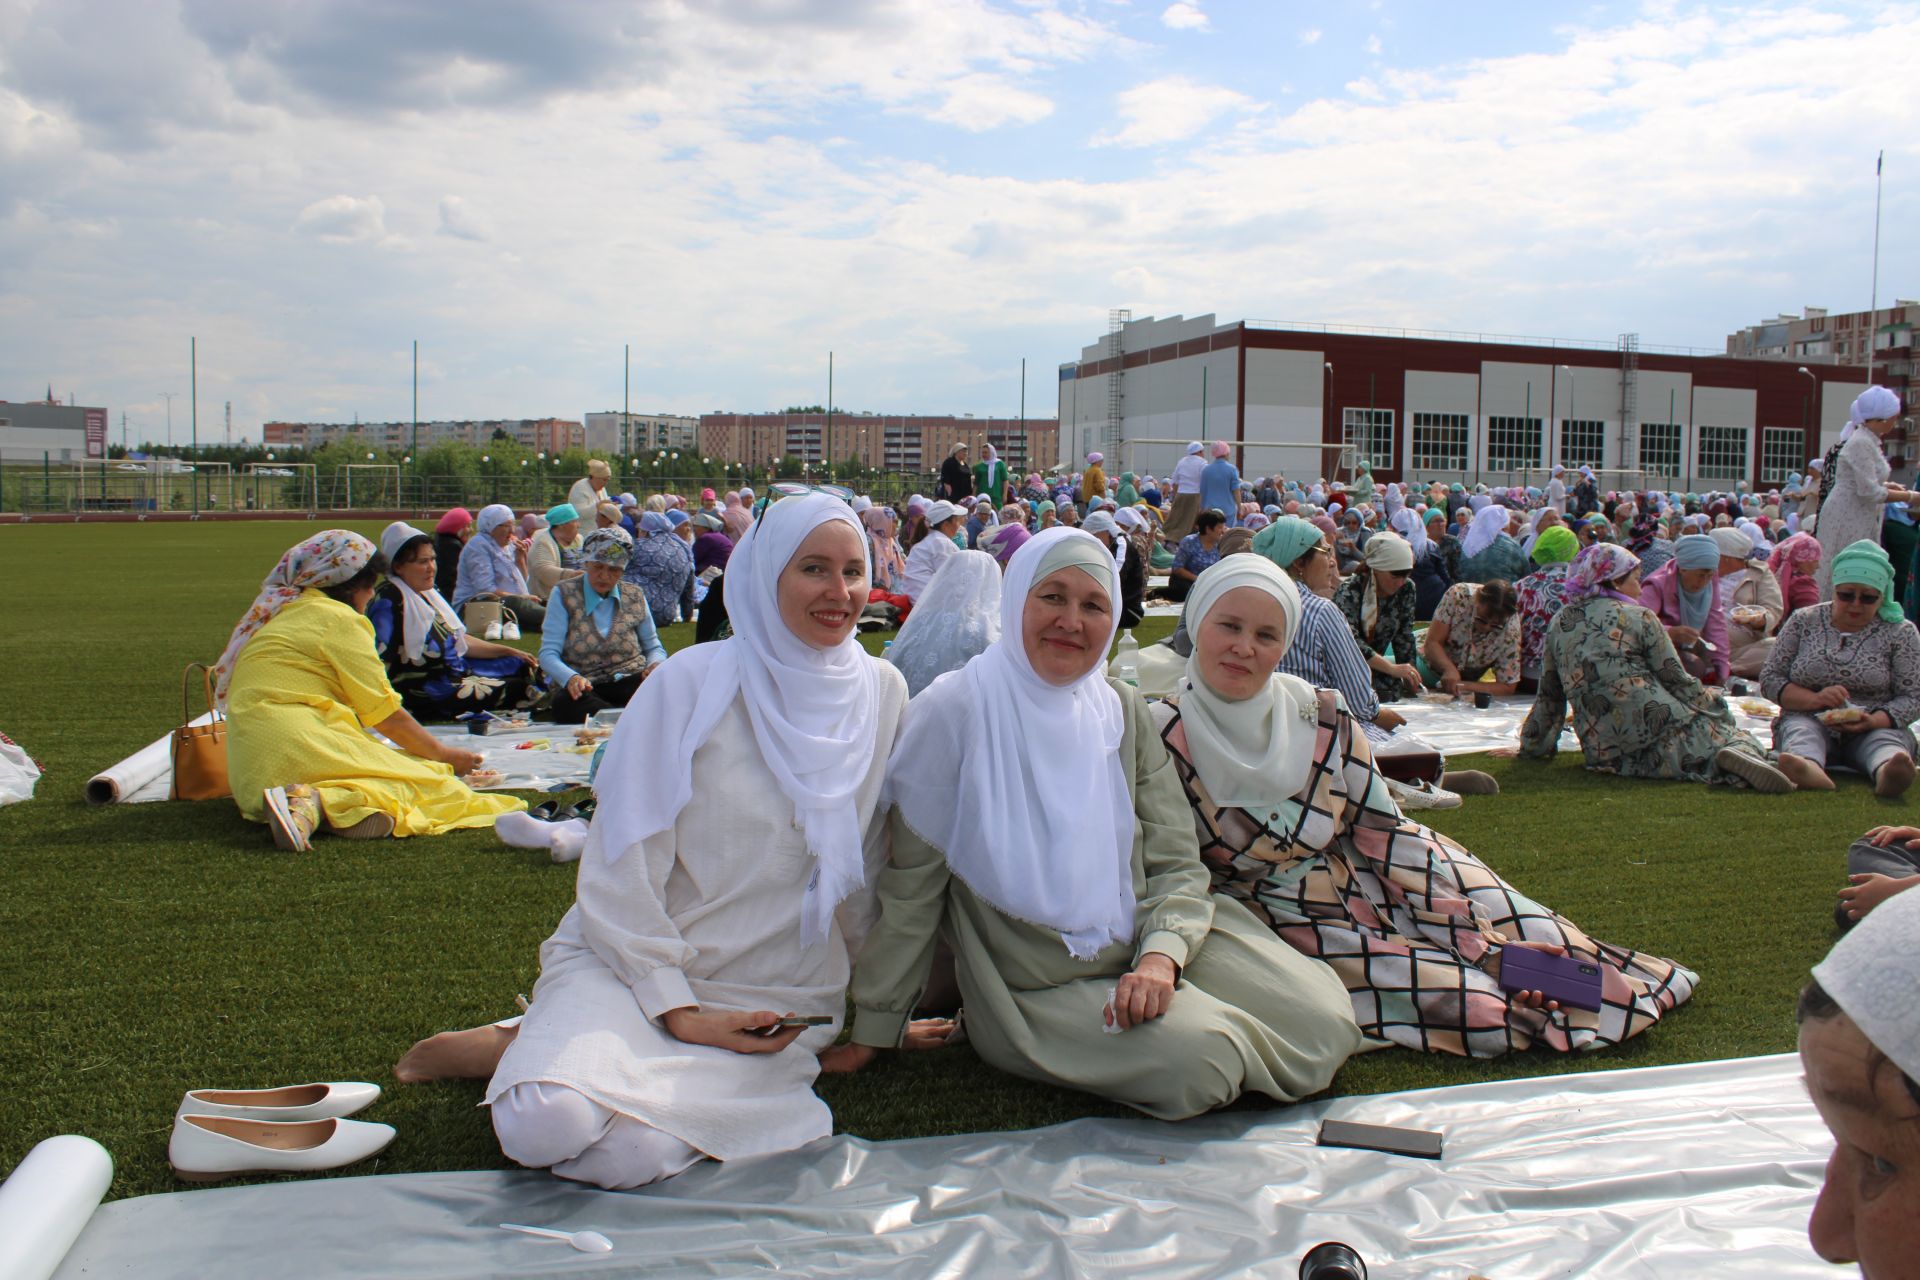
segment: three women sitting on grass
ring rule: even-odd
[[[953,952],[972,1045],[991,1064],[1016,1075],[1096,1093],[1166,1119],[1196,1115],[1250,1091],[1287,1101],[1324,1087],[1362,1038],[1485,1057],[1521,1048],[1594,1049],[1637,1034],[1690,995],[1695,977],[1673,963],[1599,943],[1516,891],[1458,846],[1399,815],[1352,719],[1331,696],[1271,672],[1299,620],[1299,595],[1287,575],[1257,557],[1230,557],[1195,583],[1196,645],[1181,692],[1156,711],[1099,671],[1114,632],[1115,564],[1087,534],[1059,528],[1032,539],[1008,564],[1001,639],[917,698],[900,729],[904,689],[851,640],[866,555],[842,504],[814,496],[779,502],[736,552],[736,588],[755,599],[728,643],[683,651],[643,685],[607,752],[574,907],[542,952],[543,973],[519,1033],[492,1026],[423,1041],[395,1070],[403,1078],[492,1073],[487,1093],[504,1152],[519,1162],[607,1186],[638,1186],[696,1162],[787,1149],[828,1133],[831,1118],[808,1086],[818,1070],[857,1070],[884,1048],[938,1046],[947,1028],[911,1020],[941,935]],[[1593,1014],[1499,987],[1500,957],[1513,945],[1564,950],[1602,971],[1604,1009]],[[851,958],[852,1042],[831,1049]],[[686,726],[663,753],[644,725]],[[1049,733],[1027,733],[1037,708]]]

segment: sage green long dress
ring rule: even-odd
[[[1072,957],[1057,932],[1004,915],[951,874],[943,854],[905,824],[897,808],[891,815],[892,859],[876,880],[881,916],[859,957],[851,988],[855,1008],[852,1041],[876,1047],[896,1047],[931,970],[936,934],[943,934],[954,953],[969,1039],[984,1061],[1009,1073],[1123,1102],[1160,1119],[1183,1119],[1226,1104],[1250,1090],[1287,1102],[1324,1088],[1361,1039],[1345,989],[1332,969],[1282,943],[1240,903],[1211,892],[1184,790],[1138,692],[1116,683],[1128,715],[1122,745],[1136,817],[1132,875],[1138,904],[1134,942],[1109,946],[1086,962]],[[1104,1030],[1103,1010],[1114,985],[1149,952],[1165,953],[1182,971],[1166,1015],[1116,1035]],[[1045,875],[1045,849],[1034,851],[1034,875]]]

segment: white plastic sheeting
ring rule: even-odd
[[[578,727],[548,724],[505,730],[484,736],[472,735],[461,724],[424,726],[434,737],[483,754],[487,767],[501,771],[502,779],[482,790],[541,790],[586,786],[592,755],[591,744],[584,751],[574,738]],[[166,738],[162,740],[96,776],[96,784],[113,777],[132,782],[131,788],[111,794],[102,793],[99,802],[141,803],[168,800],[171,784],[171,767]],[[531,747],[542,740],[549,745],[537,750]]]
[[[1354,1245],[1380,1280],[1531,1280],[1551,1276],[1782,1279],[1836,1274],[1811,1252],[1804,1230],[1832,1143],[1805,1095],[1796,1057],[1780,1056],[1669,1067],[1563,1075],[1216,1115],[1189,1122],[1083,1120],[1042,1130],[880,1143],[838,1136],[781,1157],[697,1168],[645,1193],[604,1193],[533,1173],[467,1173],[337,1179],[143,1197],[100,1209],[57,1276],[64,1278],[161,1277],[571,1275],[889,1277],[1292,1277],[1305,1249],[1330,1238]],[[1329,1117],[1441,1130],[1445,1157],[1430,1161],[1313,1145],[1320,1119]],[[613,1253],[594,1256],[497,1229],[502,1221],[604,1233]]]

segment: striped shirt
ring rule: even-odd
[[[1303,588],[1300,592],[1302,611],[1299,626],[1277,670],[1301,678],[1318,687],[1336,690],[1343,696],[1347,709],[1370,729],[1380,709],[1373,688],[1370,672],[1345,617],[1334,604]]]

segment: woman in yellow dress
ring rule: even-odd
[[[356,533],[326,529],[287,552],[262,584],[261,593],[236,627],[215,669],[216,697],[228,714],[229,782],[242,816],[270,824],[278,848],[303,852],[317,829],[357,838],[437,834],[458,828],[490,826],[499,814],[526,808],[518,797],[477,794],[459,779],[481,764],[481,755],[436,740],[402,708],[375,648],[374,630],[363,614],[386,565],[373,543]],[[396,751],[367,735],[371,727],[402,748]]]

